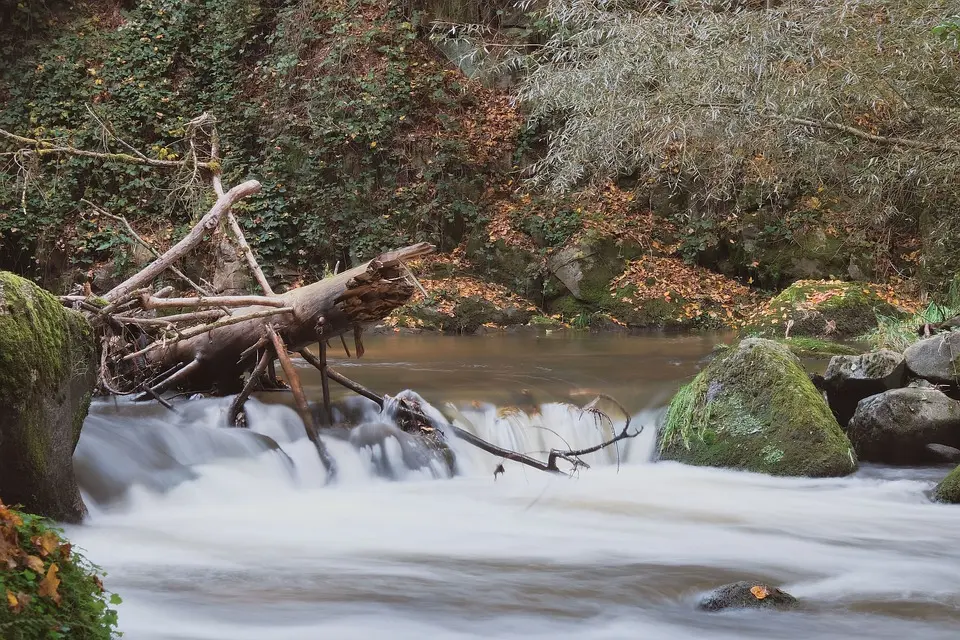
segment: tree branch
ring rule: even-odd
[[[141,154],[135,155],[124,153],[97,152],[66,146],[56,146],[49,142],[37,139],[20,136],[0,128],[0,136],[15,142],[33,147],[20,149],[16,153],[24,156],[71,155],[128,164],[167,168],[174,168],[187,166],[193,164],[192,159],[172,160],[163,160],[148,158]],[[196,163],[199,167],[210,169],[212,165],[209,161],[204,163]]]

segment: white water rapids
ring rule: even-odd
[[[497,459],[454,440],[459,474],[451,479],[438,463],[410,471],[397,441],[361,451],[342,438],[324,437],[340,469],[336,484],[324,487],[324,473],[294,411],[282,404],[249,403],[250,431],[220,427],[226,400],[196,400],[178,404],[178,413],[111,401],[94,405],[74,461],[92,514],[84,525],[68,528],[68,535],[108,572],[105,585],[125,598],[119,609],[121,629],[130,640],[501,639],[549,640],[843,638],[954,640],[960,631],[960,507],[931,504],[926,493],[946,470],[864,469],[852,478],[829,480],[787,479],[649,461],[657,410],[638,410],[633,421],[646,427],[643,435],[623,447],[587,457],[592,466],[573,478],[556,477],[514,464],[494,481]],[[604,437],[593,418],[558,404],[544,404],[532,418],[521,411],[498,419],[494,405],[460,406],[476,435],[514,450],[539,451],[554,446],[588,447]],[[768,581],[800,597],[804,606],[793,612],[748,611],[706,614],[695,609],[698,598],[712,587],[742,579]]]

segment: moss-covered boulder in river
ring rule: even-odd
[[[671,403],[659,436],[660,458],[695,465],[725,467],[784,476],[832,477],[846,475],[855,471],[857,464],[853,449],[819,391],[813,385],[797,359],[785,346],[770,340],[751,338],[719,355],[689,384],[680,390]]]
[[[948,503],[960,504],[960,465],[936,486],[935,497],[938,501]]]
[[[97,366],[96,349],[91,328],[81,314],[64,308],[56,298],[33,283],[10,273],[0,271],[0,496],[11,503],[23,504],[31,511],[60,521],[77,522],[83,517],[84,509],[72,468],[72,457],[89,404],[96,377]]]
[[[0,502],[0,615],[0,638],[7,640],[69,639],[74,640],[109,640],[116,637],[117,613],[107,605],[121,602],[116,595],[111,596],[105,592],[96,567],[90,564],[43,518],[6,507]]]
[[[806,281],[796,282],[773,298],[752,317],[745,328],[747,332],[768,336],[792,336],[825,337],[836,340],[853,338],[864,334],[876,328],[878,315],[897,317],[904,315],[904,311],[893,304],[894,294],[886,288],[858,282],[828,281]]]

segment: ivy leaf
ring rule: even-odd
[[[51,598],[58,606],[61,601],[61,595],[57,592],[61,581],[57,576],[59,569],[58,565],[55,563],[50,566],[44,579],[38,585],[38,595]]]

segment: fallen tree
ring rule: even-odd
[[[207,175],[217,200],[184,237],[161,254],[146,243],[124,217],[113,215],[92,203],[86,203],[124,225],[125,231],[155,255],[155,260],[117,286],[98,297],[88,283],[82,293],[60,297],[63,303],[86,313],[100,341],[99,392],[114,395],[139,394],[139,400],[154,400],[175,411],[175,407],[163,394],[173,390],[221,395],[237,394],[228,411],[229,424],[242,426],[244,401],[256,390],[290,388],[306,431],[330,477],[336,474],[335,462],[326,450],[291,354],[298,354],[320,371],[326,423],[333,424],[329,385],[331,380],[384,406],[384,398],[329,368],[326,356],[329,340],[339,337],[350,357],[344,334],[353,333],[356,357],[363,356],[362,330],[365,325],[380,320],[410,300],[418,285],[406,262],[428,255],[435,248],[425,242],[386,252],[367,262],[314,283],[275,294],[231,210],[236,203],[260,190],[260,183],[250,179],[226,191],[221,183],[219,149],[214,119],[206,113],[190,123],[192,153],[188,159],[160,164],[136,152],[129,154],[95,153],[3,133],[7,138],[34,147],[21,149],[22,154],[69,154],[154,167],[192,167],[194,174]],[[177,268],[177,262],[217,229],[227,234],[237,251],[242,254],[263,295],[219,296],[205,290]],[[587,466],[580,457],[632,437],[629,414],[623,429],[609,440],[583,450],[551,450],[546,461],[494,445],[453,424],[442,424],[442,429],[487,452],[550,473],[563,473],[557,462],[565,459],[574,470]],[[436,439],[442,438],[420,407],[402,402],[397,420],[403,430]],[[157,287],[158,278],[170,271],[188,286],[177,294],[172,286]],[[209,155],[203,159],[196,151],[201,133],[209,137]],[[279,361],[287,385],[278,382],[273,362]],[[592,402],[583,408],[609,420]],[[317,357],[308,348],[315,343],[321,347]]]

